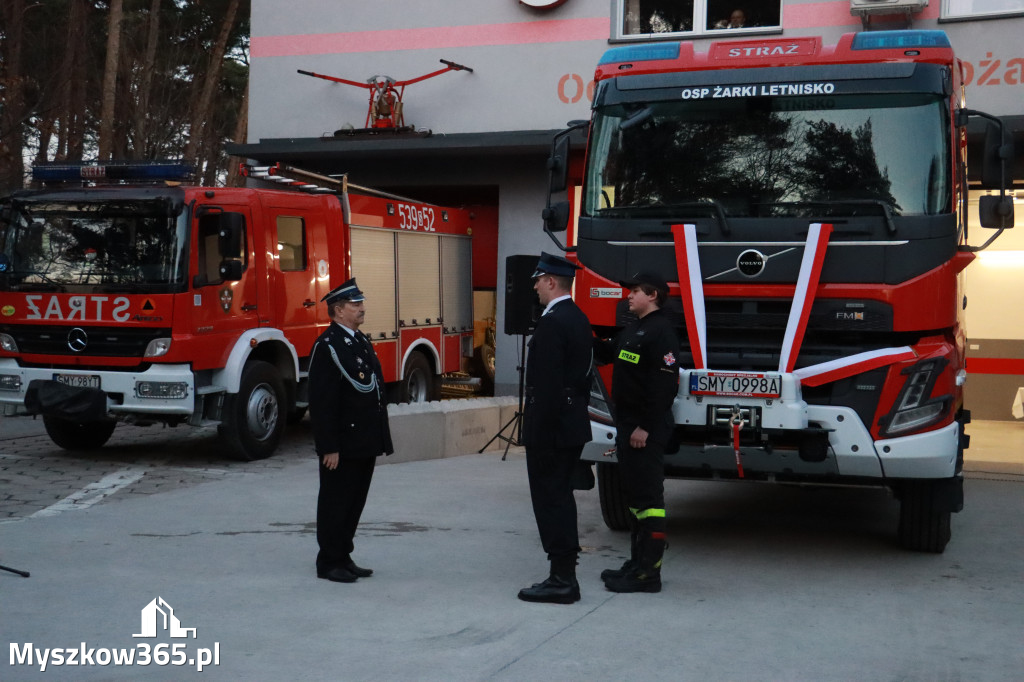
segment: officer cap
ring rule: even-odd
[[[358,289],[355,278],[351,278],[330,292],[320,300],[329,305],[342,301],[346,301],[359,302],[364,301],[364,296],[362,291]]]
[[[542,252],[535,270],[530,278],[537,278],[543,275],[551,275],[567,277],[571,278],[575,276],[575,271],[580,268],[564,258],[544,252]]]
[[[649,286],[653,288],[664,295],[668,295],[669,287],[663,278],[655,274],[647,272],[635,274],[632,278],[618,282],[625,288],[631,290],[638,286]]]

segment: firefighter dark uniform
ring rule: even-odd
[[[573,489],[573,475],[579,463],[583,445],[592,438],[587,409],[589,394],[589,378],[592,361],[592,332],[587,318],[565,292],[552,300],[539,320],[530,342],[526,366],[524,415],[522,429],[522,442],[525,447],[532,504],[542,544],[550,562],[551,572],[547,580],[520,591],[519,598],[528,601],[571,603],[580,599],[575,569],[580,549],[577,522],[577,512]],[[547,274],[572,278],[577,267],[564,259],[544,253],[533,275],[535,279]]]
[[[377,457],[393,453],[381,365],[368,338],[357,330],[350,330],[333,321],[312,348],[309,370],[309,407],[316,453],[321,459],[319,470],[320,485],[317,506],[317,538],[319,549],[316,564],[317,576],[340,582],[351,582],[356,578],[369,576],[372,571],[358,567],[352,562],[353,539],[365,504]],[[363,296],[352,278],[323,298],[329,306],[339,301],[362,302]],[[338,466],[332,470],[326,466],[321,456],[338,452]]]
[[[667,312],[657,307],[623,329],[613,342],[595,342],[595,351],[599,362],[613,362],[612,397],[614,401],[618,466],[628,506],[632,514],[630,559],[618,570],[608,569],[601,576],[609,590],[616,591],[660,591],[660,571],[665,545],[664,452],[673,428],[671,407],[678,390],[678,367],[679,339]],[[663,280],[653,275],[637,275],[633,281],[621,283],[628,289],[643,283],[667,293],[668,289]],[[646,445],[640,449],[630,446],[630,436],[638,426],[648,433]]]

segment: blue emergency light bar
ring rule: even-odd
[[[643,61],[668,60],[674,60],[679,58],[680,48],[680,43],[660,43],[656,44],[634,45],[624,46],[608,49],[600,59],[599,65],[614,63],[625,63]]]
[[[102,164],[88,163],[74,164],[60,163],[36,165],[32,169],[32,177],[35,182],[118,181],[153,182],[162,181],[184,181],[192,177],[194,171],[190,165],[176,161],[148,161],[146,162],[123,162]]]
[[[899,30],[895,31],[882,31],[860,32],[854,36],[851,47],[852,50],[898,49],[933,48],[951,48],[951,44],[945,32],[940,30]]]

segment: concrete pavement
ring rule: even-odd
[[[245,471],[162,492],[98,504],[87,509],[0,525],[0,563],[32,572],[31,579],[0,571],[0,638],[5,646],[0,671],[2,680],[238,679],[257,680],[533,680],[636,679],[733,680],[1011,680],[1023,670],[1024,592],[1020,567],[1024,564],[1024,490],[1018,481],[967,480],[968,507],[953,518],[953,539],[944,555],[911,554],[894,546],[895,503],[882,491],[811,489],[740,483],[668,482],[669,547],[660,595],[613,595],[601,586],[599,571],[622,562],[626,539],[602,524],[596,490],[578,493],[583,552],[579,569],[583,600],[569,607],[518,602],[517,589],[544,577],[546,568],[530,507],[523,456],[515,449],[504,463],[496,453],[379,466],[357,541],[356,560],[377,573],[350,586],[314,579],[316,466],[312,458],[285,458],[279,468]],[[197,673],[192,665],[75,666],[11,663],[11,655],[24,657],[28,643],[34,649],[106,650],[181,644],[181,660],[195,659],[201,649],[219,652],[219,664]],[[196,638],[145,637],[144,607],[161,596],[184,628],[196,628]]]

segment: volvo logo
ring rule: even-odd
[[[738,271],[744,276],[751,278],[756,277],[762,273],[765,267],[766,257],[760,252],[754,249],[749,249],[742,252],[737,259],[736,263]]]
[[[88,338],[87,333],[81,328],[77,327],[70,330],[67,337],[67,344],[70,350],[76,353],[85,350],[88,344]]]

